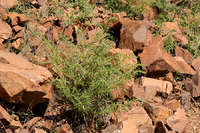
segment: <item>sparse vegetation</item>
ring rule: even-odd
[[[150,0],[105,0],[106,6],[107,8],[113,12],[122,12],[122,11],[127,13],[128,16],[132,18],[143,18],[143,13],[148,12],[148,7],[152,5],[152,1]]]
[[[10,28],[10,32],[3,35],[9,34],[7,39],[0,38],[0,43],[11,52],[25,56],[34,64],[46,66],[53,76],[51,82],[55,91],[55,102],[50,112],[56,110],[62,100],[62,108],[58,112],[62,114],[59,116],[53,116],[53,124],[52,129],[48,129],[48,132],[57,132],[56,127],[63,125],[58,122],[64,120],[75,133],[78,133],[77,129],[81,129],[83,125],[92,132],[100,131],[108,126],[112,124],[116,124],[117,118],[107,120],[110,114],[114,113],[131,104],[135,101],[148,104],[149,100],[137,98],[134,94],[130,94],[131,96],[124,95],[123,98],[118,98],[114,99],[112,95],[113,90],[120,89],[125,90],[125,85],[130,79],[134,79],[134,83],[141,89],[139,93],[146,93],[147,86],[143,86],[141,82],[141,76],[158,80],[165,80],[169,82],[166,87],[172,87],[169,93],[157,91],[151,85],[149,88],[156,92],[153,97],[159,97],[162,101],[161,105],[171,99],[176,100],[181,99],[180,92],[185,91],[176,89],[179,83],[184,86],[182,81],[188,78],[192,82],[193,78],[191,73],[195,70],[191,60],[182,59],[189,69],[187,72],[174,72],[179,65],[174,63],[175,58],[170,58],[173,62],[168,63],[167,57],[162,59],[161,52],[159,59],[155,58],[156,62],[146,61],[148,65],[137,64],[149,58],[148,52],[142,57],[143,48],[150,46],[152,37],[159,36],[163,38],[163,44],[162,48],[168,53],[175,57],[175,47],[178,46],[189,51],[192,55],[194,59],[200,56],[200,0],[176,0],[172,1],[168,0],[103,0],[102,4],[92,4],[92,0],[47,0],[47,5],[39,3],[43,0],[27,1],[19,0],[19,4],[4,11],[19,13],[29,17],[31,21],[21,22],[21,17],[10,16],[0,13],[1,20]],[[175,30],[168,31],[164,31],[165,27],[162,24],[166,22],[177,22],[180,30],[180,35],[186,37],[187,44],[183,43],[174,36]],[[131,62],[136,62],[136,66],[124,62],[128,58],[119,54],[111,55],[109,52],[111,48],[117,50],[118,47],[122,48],[127,48],[131,54],[137,58]],[[37,115],[31,108],[25,112],[16,113],[12,108],[8,108],[8,112],[19,116],[20,123],[25,123]],[[130,39],[130,45],[135,45],[139,48],[131,48],[128,46],[120,46],[125,39]],[[29,97],[22,97],[28,90],[24,89],[19,95],[13,96],[15,99],[10,98],[9,100],[13,102],[19,97],[25,98]],[[131,26],[130,21],[138,21],[146,23],[143,25],[138,22],[137,28]],[[21,39],[19,47],[14,47],[13,44],[17,39]],[[49,77],[48,81],[42,83],[38,83],[38,87],[50,82]],[[133,35],[131,31],[137,32],[138,35]],[[71,106],[68,111],[64,106]],[[70,112],[70,116],[66,115],[66,111]],[[126,29],[128,32],[120,32]],[[157,70],[164,66],[163,70]],[[146,31],[150,32],[145,36]],[[134,41],[130,38],[134,36]],[[131,93],[136,90],[131,89]],[[145,76],[143,70],[147,73]],[[153,127],[155,130],[156,123]],[[113,14],[115,13],[123,13],[121,14]],[[140,28],[141,24],[144,27]]]
[[[198,1],[194,0],[180,0],[179,2],[173,3],[166,3],[166,1],[164,0],[157,0],[157,3],[153,4],[160,10],[160,13],[157,19],[155,19],[155,24],[159,27],[163,22],[167,22],[178,21],[179,25],[185,28],[183,33],[184,33],[188,40],[188,44],[186,44],[186,48],[193,54],[194,58],[198,57],[200,54],[199,40],[200,38],[200,32],[199,28],[200,22],[199,14],[200,10],[200,4]],[[168,37],[166,41],[165,40],[165,44],[164,48],[170,53],[173,54],[174,48],[175,45],[179,45],[179,44]],[[159,29],[157,29],[157,35],[160,34],[162,34],[162,32],[158,32],[158,31],[162,31]],[[190,12],[192,12],[187,15],[186,11]]]
[[[123,59],[121,55],[113,56],[108,56],[109,49],[109,45],[106,41],[104,35],[100,35],[100,33],[95,36],[97,37],[92,44],[86,44],[83,37],[82,40],[83,40],[80,45],[66,44],[66,51],[62,51],[62,50],[55,47],[50,47],[51,52],[50,56],[53,68],[58,75],[58,77],[52,81],[60,91],[59,91],[62,96],[65,96],[66,100],[72,104],[74,112],[74,118],[76,117],[83,118],[85,122],[89,122],[96,120],[97,122],[99,118],[105,119],[108,114],[112,112],[116,111],[119,106],[120,102],[114,101],[111,95],[111,90],[119,88],[128,80],[135,75],[136,71],[134,71],[135,66],[131,65],[129,66],[120,63]],[[120,69],[126,66],[126,73]]]

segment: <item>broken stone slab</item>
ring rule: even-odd
[[[132,110],[128,111],[128,119],[124,121],[123,122],[123,128],[122,128],[120,133],[133,133],[133,132],[137,133],[139,130],[141,125],[147,125],[152,126],[151,121],[148,115],[144,109],[143,107],[134,107]]]
[[[191,64],[192,63],[192,59],[193,57],[191,53],[187,50],[177,46],[175,48],[175,53],[176,57],[182,57],[185,61],[186,63]]]
[[[192,61],[192,65],[196,71],[200,71],[200,56],[198,57]]]
[[[171,32],[174,39],[182,44],[183,44],[183,45],[188,43],[188,41],[181,31],[179,27],[177,22],[164,22],[162,25],[162,30],[166,36],[166,34],[170,34],[170,32]]]
[[[172,99],[174,100],[169,100],[165,101],[164,105],[173,111],[176,111],[180,106],[179,100],[178,102],[176,99]]]
[[[13,103],[30,104],[33,106],[39,103],[41,103],[47,101],[52,100],[53,96],[52,87],[49,83],[50,79],[52,78],[52,74],[45,68],[41,66],[36,65],[29,62],[26,59],[19,55],[15,55],[14,53],[10,53],[5,51],[0,51],[0,98],[5,101]]]
[[[19,128],[23,127],[22,126],[20,122],[20,121],[13,120],[12,118],[6,110],[0,105],[0,121],[4,124],[5,123],[6,126],[6,123],[4,122],[7,122],[9,123],[10,128],[15,128],[13,129]]]
[[[166,122],[167,118],[172,114],[172,111],[166,107],[160,104],[156,104],[150,103],[152,104],[146,103],[143,104],[145,110],[146,110],[147,113],[154,122],[163,121],[161,122]]]
[[[171,82],[167,81],[159,80],[151,78],[143,77],[142,76],[141,81],[142,86],[147,87],[154,87],[156,88],[158,92],[166,93],[168,94],[172,91],[173,87]]]
[[[187,63],[183,63],[183,61],[180,61],[179,58],[177,60],[174,58],[169,54],[165,51],[163,50],[162,46],[163,42],[161,37],[154,37],[151,42],[149,46],[144,48],[143,52],[139,55],[140,57],[141,63],[145,65],[149,73],[150,72],[157,72],[155,71],[162,72],[177,72],[177,71],[188,74],[194,74],[194,70],[193,72],[189,67],[189,64],[186,68],[179,65],[185,64],[184,65],[185,67]],[[189,69],[186,69],[187,68]]]
[[[147,39],[148,33],[148,26],[144,23],[146,22],[140,21],[131,21],[125,20],[127,21],[123,21],[121,30],[120,31],[120,39],[119,48],[124,49],[129,49],[133,51],[141,50],[146,46],[148,45]]]
[[[134,85],[132,88],[133,92],[133,96],[140,99],[145,100],[151,100],[156,96],[157,92],[157,91],[156,87],[152,86],[148,86],[144,87],[145,86]]]
[[[134,85],[132,88],[133,92],[133,96],[140,99],[145,99],[145,87],[137,85]]]
[[[192,97],[199,97],[200,95],[200,73],[198,70],[195,75],[193,75],[192,79],[187,78],[184,82],[184,83],[186,90],[190,92]]]
[[[0,29],[1,27],[0,34],[0,39],[4,39],[2,40],[7,39],[11,36],[12,33],[12,30],[10,26],[6,23],[0,20]]]
[[[188,65],[182,57],[174,57],[179,66],[179,67],[181,71],[179,71],[187,74],[195,75],[196,72],[192,69],[190,65]]]
[[[186,114],[184,110],[185,109],[178,108],[176,113],[168,118],[167,121],[168,126],[175,132],[180,132],[180,133],[184,131],[186,126],[187,126],[188,120],[187,116],[186,118]]]
[[[1,7],[9,9],[17,5],[18,3],[18,1],[16,0],[1,0],[0,2],[0,6],[3,6]]]
[[[24,24],[28,22],[29,20],[30,22],[30,18],[26,17],[24,14],[20,14],[15,12],[10,12],[9,14],[8,12],[8,17],[9,17],[11,21],[11,25],[14,26],[18,25],[19,24]]]
[[[176,72],[174,71],[178,70],[178,65],[171,55],[170,55],[165,51],[162,48],[163,41],[161,37],[157,37],[153,38],[149,46],[144,48],[143,52],[139,55],[140,57],[141,63],[145,65],[146,66],[148,71],[150,72],[155,71],[165,71]]]

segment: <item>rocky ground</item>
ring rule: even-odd
[[[200,62],[199,50],[200,34],[200,1],[190,1],[190,6],[180,7],[181,12],[183,16],[179,14],[166,14],[173,17],[173,21],[166,20],[159,24],[156,23],[162,13],[161,7],[151,6],[147,7],[147,13],[144,8],[140,15],[131,16],[126,12],[123,11],[116,13],[109,11],[104,1],[93,0],[86,4],[83,12],[80,6],[69,6],[75,1],[59,0],[0,0],[0,126],[0,133],[89,133],[93,132],[114,133],[200,133]],[[124,110],[118,110],[108,115],[106,121],[100,129],[94,127],[80,122],[72,121],[71,117],[72,113],[71,111],[72,105],[66,102],[56,93],[59,88],[51,84],[51,80],[58,76],[51,64],[48,62],[49,58],[47,44],[44,40],[51,40],[51,44],[64,50],[66,43],[63,39],[67,38],[73,45],[80,45],[84,39],[78,30],[82,30],[85,34],[85,42],[88,44],[93,43],[93,40],[98,32],[103,32],[111,46],[109,50],[109,56],[120,54],[128,58],[120,63],[137,65],[139,66],[134,70],[143,72],[128,81],[123,87],[123,89],[114,89],[111,93],[113,100],[120,100],[124,102],[128,99],[132,101]],[[187,0],[168,0],[167,4],[175,4],[177,7]],[[143,0],[133,3],[138,6]],[[127,4],[126,1],[121,1],[121,4]],[[159,2],[151,0],[155,3]]]

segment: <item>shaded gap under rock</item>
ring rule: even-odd
[[[138,56],[139,54],[143,52],[143,50],[136,50],[138,51],[134,51],[134,55]],[[144,47],[144,45],[141,46]]]
[[[73,42],[72,43],[76,45],[77,45],[78,41],[77,40],[77,36],[76,31],[74,26],[73,28],[72,36],[73,38]]]
[[[140,73],[142,72],[138,73],[134,76],[134,78],[135,80],[143,76],[145,76],[145,73]],[[143,71],[143,66],[140,65],[136,67],[135,70],[138,71],[136,70],[140,71]],[[140,59],[139,56],[136,56],[137,58],[137,64],[142,64]],[[135,53],[133,54],[135,55]]]
[[[58,20],[53,20],[53,24],[56,26],[61,27],[60,21],[57,19]]]
[[[46,111],[46,110],[48,106],[49,102],[42,102],[44,103],[40,103],[36,105],[33,109],[33,114],[37,115],[38,116],[43,116]]]
[[[156,122],[156,126],[154,132],[155,133],[166,133],[165,127],[164,126],[162,122],[161,121],[157,121],[159,122]]]
[[[146,76],[152,78],[154,78],[165,77],[168,72],[169,71],[154,71],[150,72],[147,72]]]
[[[120,22],[116,24],[108,30],[108,34],[109,32],[110,34],[113,38],[113,39],[116,44],[116,48],[120,47],[119,46],[120,40],[120,31],[122,27],[122,25]]]
[[[165,128],[166,127],[168,131],[172,131],[172,128],[167,124],[165,124]]]

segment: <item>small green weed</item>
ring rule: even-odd
[[[178,46],[178,43],[175,41],[173,39],[171,34],[169,34],[165,40],[163,42],[163,49],[169,53],[170,54],[174,56],[175,56],[175,46]]]

